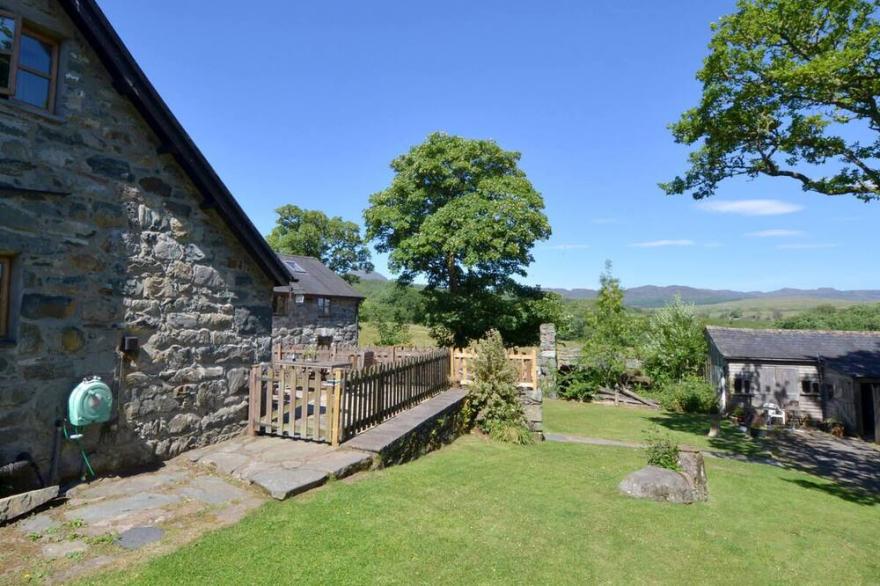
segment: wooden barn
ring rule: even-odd
[[[809,414],[814,420],[836,419],[842,422],[849,433],[873,441],[880,439],[880,333],[797,330],[766,330],[714,327],[706,328],[710,354],[710,379],[717,389],[722,410],[729,411],[739,405],[759,410],[765,403],[774,403],[790,413],[801,415]]]

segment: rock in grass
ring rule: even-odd
[[[627,476],[618,486],[621,492],[632,497],[673,503],[686,504],[694,502],[694,492],[688,480],[681,474],[675,471],[654,466],[647,466]]]

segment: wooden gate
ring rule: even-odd
[[[524,388],[536,389],[538,385],[539,374],[538,367],[538,348],[512,348],[508,350],[508,358],[518,373],[517,386]],[[450,375],[453,382],[463,386],[469,386],[473,381],[473,362],[476,357],[476,352],[472,349],[456,349],[450,353]]]
[[[340,383],[342,371],[313,366],[286,364],[260,364],[252,367],[250,378],[249,413],[248,430],[253,436],[258,433],[338,444],[339,426]]]

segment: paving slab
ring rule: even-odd
[[[102,501],[64,511],[63,516],[69,520],[79,519],[89,524],[101,525],[111,523],[119,518],[150,510],[160,509],[178,502],[183,498],[179,495],[152,493],[140,493],[117,499]]]
[[[164,536],[164,531],[160,528],[152,526],[137,526],[121,533],[115,541],[121,547],[128,550],[134,550],[155,542],[160,540]]]
[[[290,497],[321,485],[326,481],[329,475],[324,472],[303,468],[288,469],[279,467],[275,469],[262,472],[255,475],[250,478],[252,482],[264,490],[272,497],[279,500],[283,500]]]
[[[77,540],[72,541],[65,541],[45,544],[42,548],[42,555],[49,559],[56,559],[66,557],[79,553],[85,553],[88,549],[88,545],[84,542]]]
[[[53,518],[50,513],[45,512],[31,516],[20,521],[17,526],[20,531],[26,535],[35,534],[41,534],[58,527],[62,524]]]
[[[15,495],[0,499],[0,522],[5,522],[21,516],[47,503],[58,496],[59,492],[59,486],[53,486],[45,488]]]
[[[211,476],[198,476],[189,483],[176,491],[176,493],[190,499],[196,500],[209,505],[219,505],[243,500],[249,497],[249,493],[219,478]]]
[[[337,478],[342,478],[364,469],[369,468],[373,461],[374,456],[368,453],[355,450],[341,449],[336,451],[325,454],[317,458],[308,461],[302,465],[302,467],[318,471]]]
[[[160,472],[124,477],[116,477],[106,478],[76,487],[67,493],[68,497],[85,500],[118,496],[122,486],[126,491],[131,492],[154,491],[164,486],[173,484],[187,478],[187,471],[180,469],[172,469]]]

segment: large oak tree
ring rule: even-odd
[[[542,293],[518,285],[511,277],[526,274],[526,268],[533,260],[531,250],[535,242],[549,237],[550,229],[542,198],[519,167],[520,153],[503,150],[492,140],[473,140],[434,132],[422,143],[392,161],[391,167],[395,174],[390,187],[370,196],[370,206],[365,213],[368,239],[375,240],[377,251],[389,253],[389,268],[400,275],[399,281],[406,283],[420,276],[428,283],[424,293],[428,299],[427,320],[436,338],[443,344],[462,346],[494,327],[500,330],[508,343],[521,343],[535,338],[540,312],[546,309]]]
[[[739,0],[737,11],[716,22],[708,56],[697,76],[704,86],[700,105],[688,111],[671,127],[677,142],[699,147],[690,155],[690,167],[684,176],[660,185],[670,194],[691,193],[696,199],[713,195],[720,181],[733,176],[759,176],[785,177],[798,181],[804,190],[827,195],[852,195],[866,201],[880,198],[880,22],[880,0]]]

